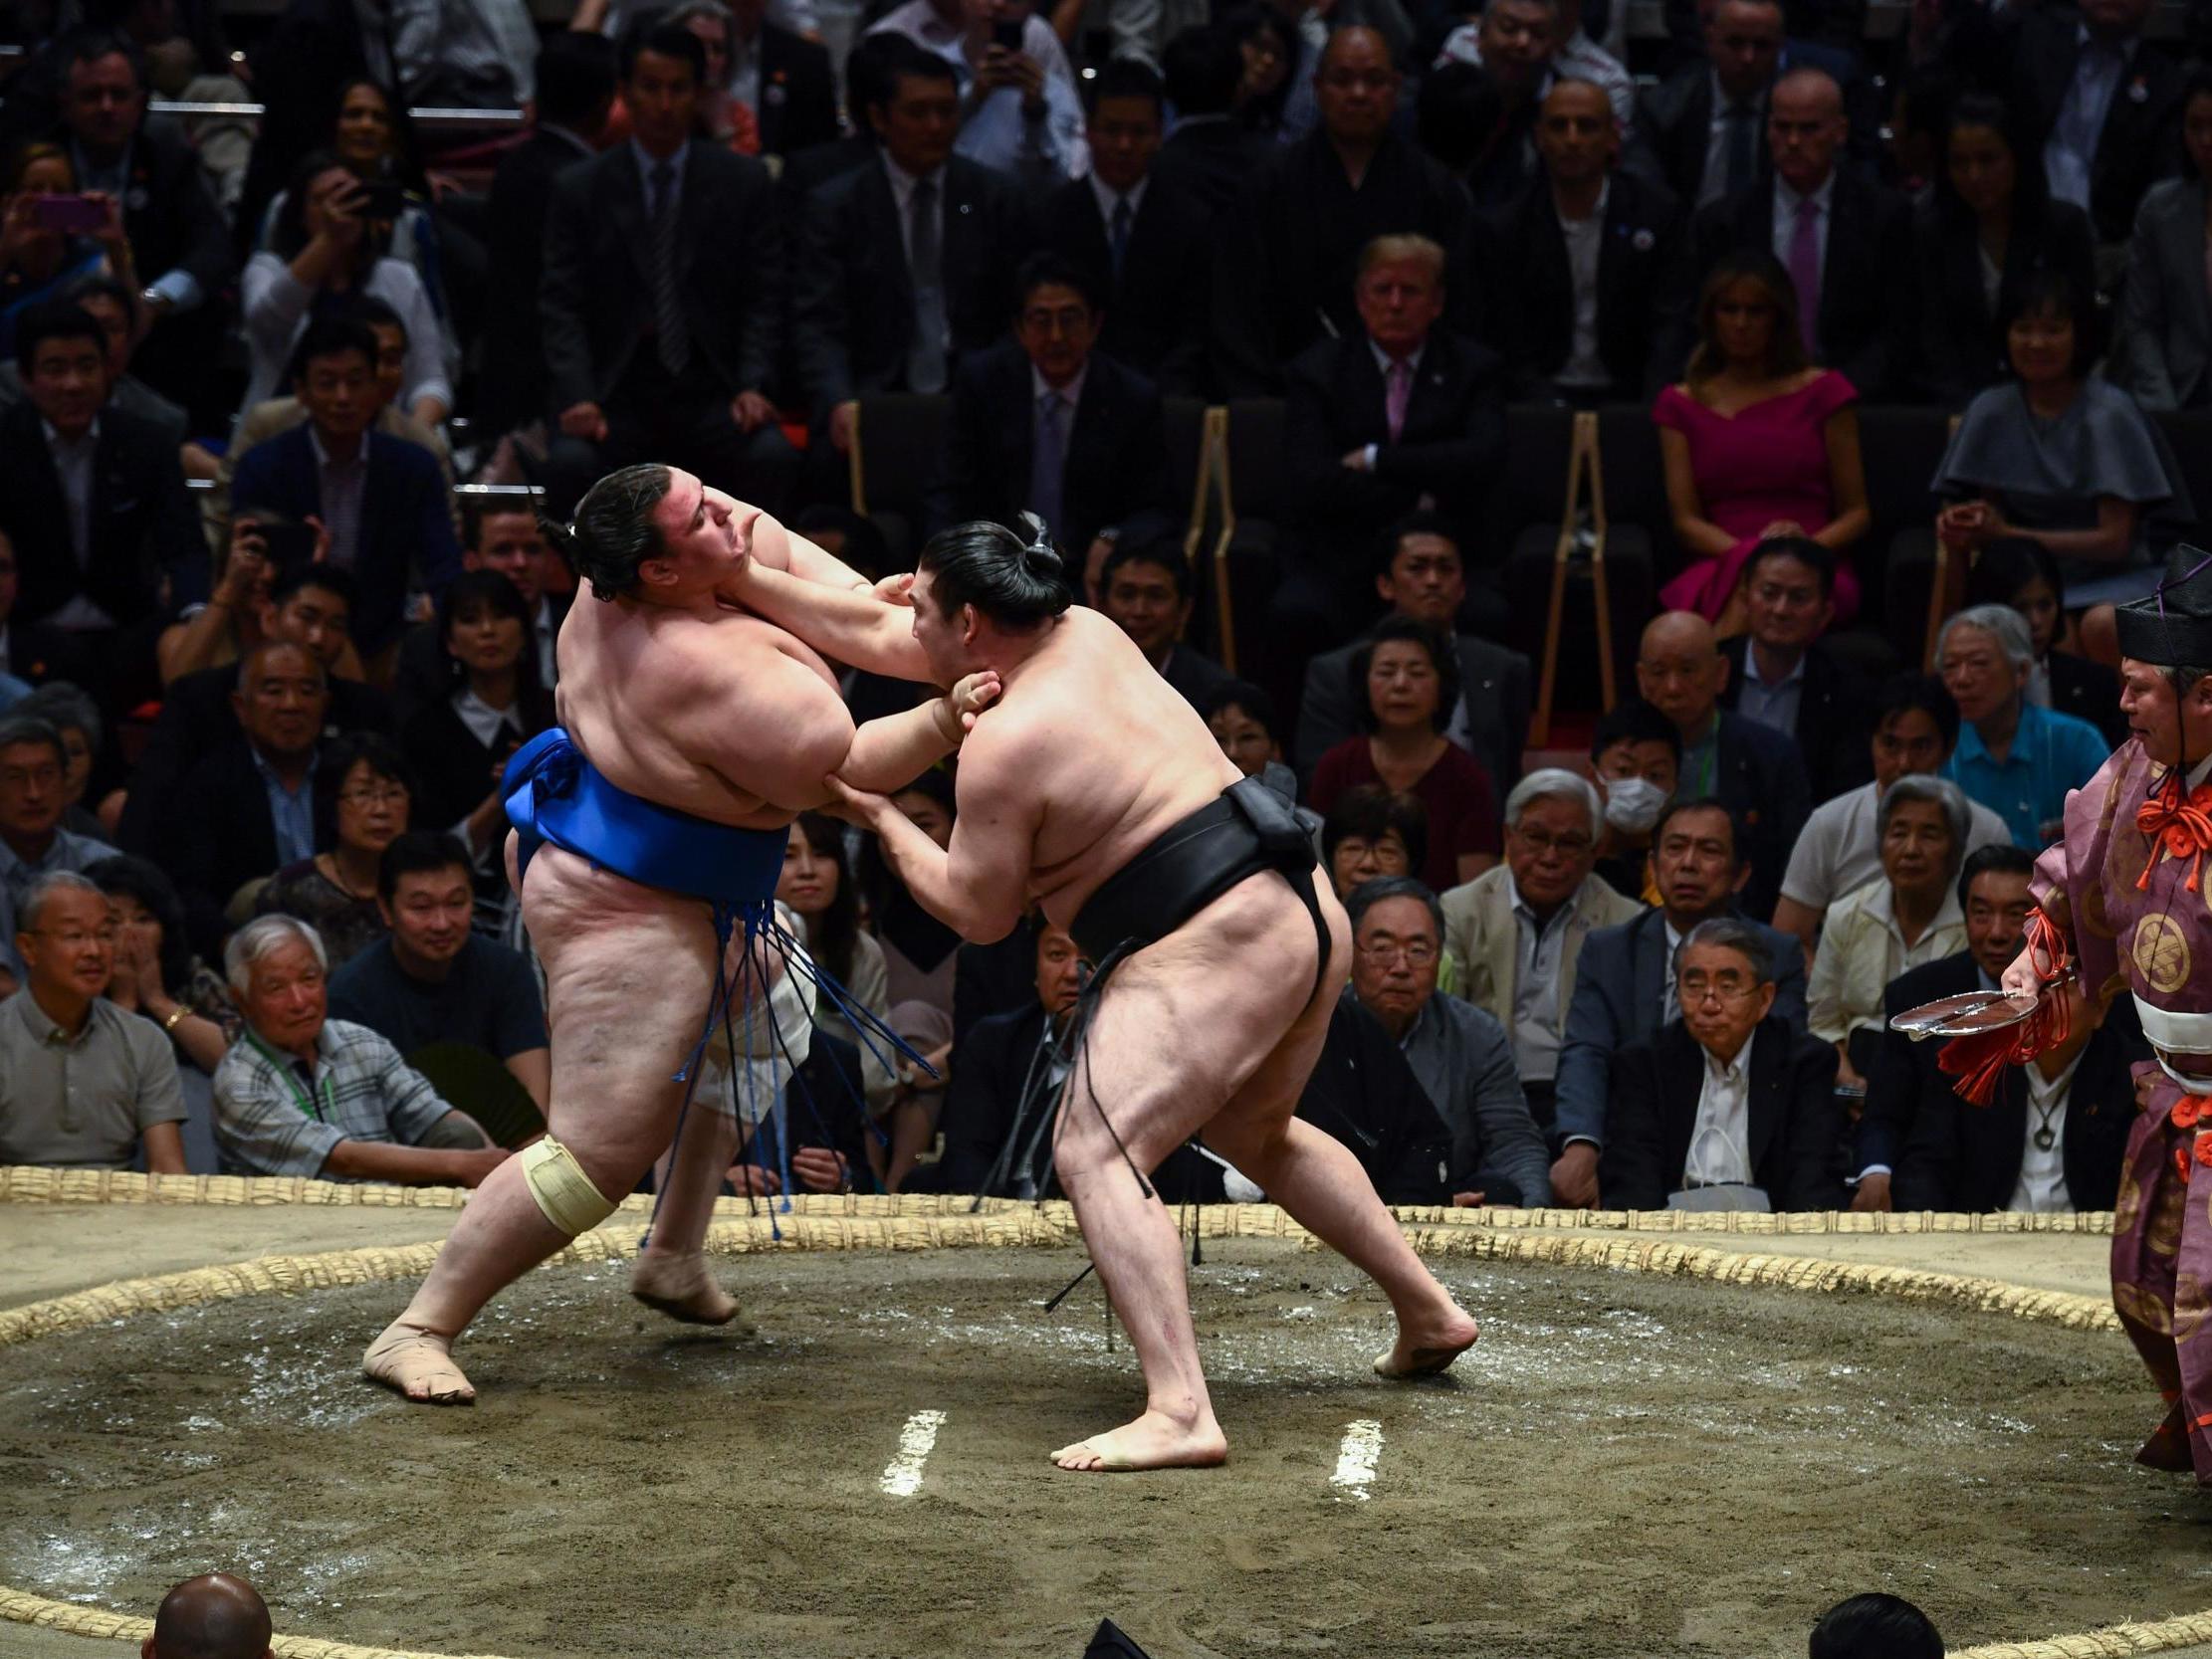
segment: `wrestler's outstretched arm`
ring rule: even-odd
[[[752,558],[768,568],[786,570],[801,579],[834,588],[870,591],[874,585],[864,576],[807,537],[791,530],[774,516],[763,512],[754,523],[750,538]]]
[[[925,684],[932,680],[927,658],[913,634],[913,611],[909,605],[881,597],[882,589],[838,587],[808,580],[756,559],[748,561],[726,586],[727,596],[785,629],[825,655],[861,670]]]
[[[973,942],[990,943],[1005,936],[1025,914],[1039,808],[1033,797],[1017,784],[1018,750],[978,740],[964,750],[956,817],[950,847],[942,850],[884,795],[854,789],[842,776],[827,780],[845,812],[877,835],[886,858],[922,908]]]
[[[900,789],[960,745],[979,716],[999,694],[997,673],[988,670],[964,678],[949,694],[899,714],[873,720],[858,726],[846,756],[835,772],[853,789],[878,793]]]

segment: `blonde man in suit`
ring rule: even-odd
[[[1602,804],[1594,785],[1575,772],[1546,767],[1525,776],[1506,798],[1505,863],[1442,895],[1446,948],[1455,967],[1458,995],[1491,1013],[1505,1026],[1532,1113],[1548,1137],[1552,1130],[1554,1078],[1582,944],[1592,930],[1632,921],[1643,909],[1593,873],[1604,822]]]

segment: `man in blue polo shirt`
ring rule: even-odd
[[[2098,728],[2081,719],[2035,705],[2025,695],[2035,655],[2025,619],[2007,605],[1992,604],[1968,608],[1950,618],[1938,639],[1937,668],[1962,717],[1959,741],[1941,773],[2006,822],[2016,846],[2038,851],[2058,835],[2067,792],[2090,781],[2111,752]]]

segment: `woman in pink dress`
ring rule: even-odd
[[[1687,567],[1660,590],[1666,608],[1697,611],[1725,635],[1741,631],[1745,616],[1740,576],[1751,549],[1770,534],[1807,534],[1837,554],[1836,623],[1848,622],[1859,608],[1859,584],[1846,553],[1870,523],[1855,405],[1858,393],[1843,374],[1811,365],[1804,345],[1794,288],[1781,264],[1768,252],[1746,249],[1721,258],[1703,285],[1699,308],[1700,338],[1689,359],[1684,382],[1662,390],[1655,406],[1673,529],[1687,557]]]

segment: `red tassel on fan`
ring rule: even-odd
[[[1940,1071],[1960,1078],[1953,1092],[1973,1106],[1986,1107],[1994,1101],[2001,1078],[2008,1067],[2025,1064],[2067,1040],[2072,1025],[2067,997],[2049,992],[2070,968],[2070,956],[2063,936],[2039,908],[2031,909],[2026,923],[2026,941],[2030,959],[2047,989],[2033,1014],[2019,1025],[1953,1038],[1936,1056]]]

